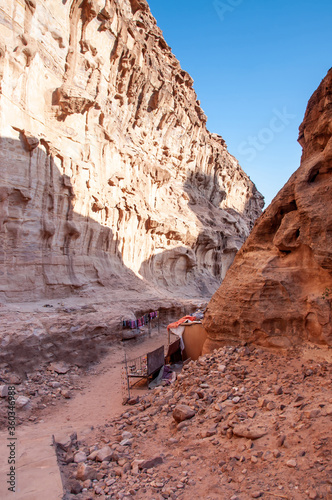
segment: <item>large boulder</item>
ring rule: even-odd
[[[211,299],[206,312],[204,323],[208,336],[204,349],[208,351],[223,344],[246,341],[264,346],[285,348],[307,341],[317,344],[332,345],[331,303],[332,299],[332,68],[309,101],[303,122],[300,127],[299,142],[304,147],[300,166],[257,221],[251,234],[237,255],[221,286]]]

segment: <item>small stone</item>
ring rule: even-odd
[[[70,493],[75,494],[75,495],[80,493],[82,490],[82,486],[80,482],[76,480],[70,480],[67,486],[67,487],[70,492]]]
[[[234,404],[236,404],[240,402],[240,398],[241,397],[237,396],[232,399],[232,400]]]
[[[297,463],[295,459],[291,459],[287,461],[286,465],[291,468],[296,468],[297,464]]]
[[[217,368],[219,372],[220,371],[221,373],[225,373],[226,369],[226,366],[222,364],[219,364]]]
[[[190,408],[189,406],[185,405],[177,405],[173,411],[173,417],[176,422],[180,422],[193,418],[195,415],[195,411]]]
[[[233,437],[233,432],[232,428],[228,428],[226,432],[226,436],[229,440],[230,439]]]
[[[78,464],[76,475],[76,479],[83,481],[92,480],[96,479],[97,477],[97,471],[92,467],[88,466],[82,462]],[[86,487],[88,486],[83,486]]]
[[[277,446],[280,447],[284,445],[286,438],[286,436],[284,435],[280,435],[277,440]]]
[[[258,462],[258,458],[256,456],[252,456],[251,458],[251,462],[255,464]]]
[[[137,398],[131,398],[127,400],[127,404],[132,405],[132,406],[138,404],[139,402],[139,396],[135,397]]]
[[[22,380],[21,377],[15,374],[10,374],[8,378],[6,376],[6,381],[8,381],[8,384],[11,385],[21,384]]]
[[[304,412],[306,418],[308,419],[312,419],[318,417],[320,413],[320,410],[316,409],[312,410],[309,410]]]
[[[267,402],[265,398],[258,398],[258,406],[261,408],[266,407],[267,403]]]
[[[188,424],[188,421],[184,421],[180,422],[177,426],[177,430],[179,431],[187,428]]]
[[[120,444],[122,446],[131,446],[133,444],[133,440],[131,439],[125,439],[121,441]]]
[[[109,479],[105,481],[105,484],[108,486],[112,486],[115,482],[116,484],[116,479]]]
[[[71,395],[69,391],[67,390],[63,390],[62,389],[61,394],[65,399],[70,399],[71,397]]]
[[[269,401],[266,406],[266,408],[270,411],[274,410],[276,407],[275,403],[273,401]]]
[[[251,495],[252,498],[260,498],[262,496],[262,492],[258,491],[257,492],[253,492]]]
[[[312,500],[316,500],[318,496],[317,492],[315,490],[311,489],[309,492],[309,499]]]
[[[49,383],[50,387],[55,388],[60,388],[61,384],[60,383],[56,381],[53,381]]]
[[[55,363],[51,363],[48,369],[51,371],[53,371],[59,374],[65,374],[70,370],[70,366],[63,362],[53,362]]]
[[[76,463],[85,462],[87,458],[86,454],[82,451],[80,451],[74,455],[74,462]]]
[[[55,444],[61,448],[62,450],[67,451],[70,449],[72,442],[72,441],[70,436],[53,436],[53,440]]]
[[[163,458],[159,456],[152,459],[143,461],[139,466],[139,469],[149,469],[154,468],[154,467],[163,463]]]
[[[211,429],[205,430],[204,429],[201,433],[201,437],[204,438],[211,437],[216,434],[216,429],[212,428]]]
[[[70,450],[65,454],[64,459],[65,463],[69,464],[70,463],[74,462],[74,454],[72,450]]]
[[[152,487],[153,486],[155,488],[156,488],[160,489],[164,487],[164,484],[162,482],[158,481],[152,481],[154,482],[150,483]]]
[[[279,395],[283,394],[283,390],[281,386],[274,386],[274,393],[275,395]]]
[[[93,450],[87,458],[87,460],[95,460],[99,450],[94,450],[94,452]]]
[[[246,427],[248,426],[242,424],[238,424],[233,427],[233,434],[239,437],[245,437],[245,438],[253,440],[258,439],[262,437],[267,434],[267,430],[265,428],[255,427]]]
[[[111,448],[108,446],[106,446],[99,450],[98,451],[95,457],[95,460],[99,462],[108,461],[110,461],[111,460],[113,456],[113,452]]]
[[[8,395],[8,386],[6,385],[1,385],[0,388],[0,397],[3,398],[7,397]]]
[[[15,404],[16,408],[21,409],[22,409],[27,406],[30,401],[30,398],[23,396],[18,396],[15,402]]]
[[[145,463],[144,462],[144,460],[135,460],[131,463],[132,473],[134,474],[138,474],[139,469],[141,464]]]
[[[122,434],[122,438],[125,439],[129,439],[133,438],[133,434],[127,431],[124,431]]]

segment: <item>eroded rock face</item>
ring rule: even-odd
[[[193,88],[193,80],[182,68],[165,41],[144,0],[104,0],[32,1],[0,0],[0,6],[4,21],[1,26],[0,51],[1,168],[0,173],[0,300],[4,302],[36,300],[41,297],[63,297],[77,290],[83,293],[93,287],[121,287],[121,280],[135,280],[143,289],[148,283],[172,291],[188,285],[199,295],[210,294],[216,289],[262,208],[262,197],[227,149],[222,138],[205,130],[206,119]]]
[[[332,345],[332,319],[331,314],[332,290],[332,69],[310,99],[300,131],[299,141],[303,148],[301,165],[258,220],[250,236],[238,254],[223,283],[208,305],[204,325],[208,333],[208,339],[205,348],[209,350],[225,342],[244,340],[267,346],[285,348],[302,341]]]

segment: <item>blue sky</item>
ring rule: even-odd
[[[303,118],[308,100],[332,65],[332,0],[218,0],[148,0],[151,10],[164,34],[165,39],[185,70],[194,78],[194,86],[202,107],[208,117],[207,129],[223,136],[230,152],[239,160],[240,164],[264,196],[267,206],[277,193],[300,164],[301,148],[297,142],[298,128]]]

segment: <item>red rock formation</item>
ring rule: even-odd
[[[209,350],[224,343],[247,341],[266,346],[286,348],[301,341],[332,345],[332,315],[331,311],[332,295],[332,68],[310,99],[300,131],[299,141],[303,148],[301,165],[257,221],[251,234],[236,257],[221,286],[209,303],[204,323],[209,336],[204,349]]]

